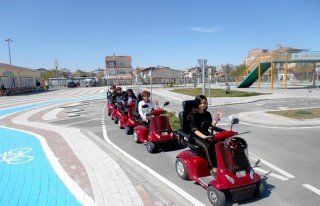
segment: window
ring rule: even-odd
[[[27,85],[27,79],[24,77],[22,77],[21,80],[21,85],[22,87],[26,87]]]
[[[113,75],[115,74],[115,70],[114,69],[110,69],[109,72],[109,76],[110,74]]]
[[[11,87],[18,87],[18,78],[16,77],[12,77],[11,80]]]
[[[35,86],[34,83],[34,79],[31,77],[28,78],[29,86]]]
[[[2,84],[7,88],[9,88],[9,78],[7,77],[1,77],[1,84]]]
[[[119,66],[123,66],[121,67],[125,66],[125,63],[124,62],[118,62],[117,66],[118,65]]]
[[[110,66],[115,66],[115,62],[107,62],[107,65]]]
[[[125,74],[125,70],[119,70],[119,72],[118,70],[119,74]]]

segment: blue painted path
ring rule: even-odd
[[[16,130],[0,127],[0,205],[73,205],[81,205],[81,203],[77,200],[60,179],[55,172],[45,154],[38,138],[28,133]],[[61,102],[86,100],[93,99],[97,99],[105,96],[104,94],[95,96],[80,98],[72,98],[61,100],[53,100],[2,110],[0,110],[0,119],[7,115],[21,111],[42,106]]]

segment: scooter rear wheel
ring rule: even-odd
[[[135,129],[133,132],[133,138],[134,142],[139,143],[139,140],[138,135]]]
[[[128,135],[132,133],[132,131],[131,127],[126,126],[124,129],[125,134]]]
[[[108,110],[108,116],[111,116],[111,110]]]
[[[118,124],[118,118],[114,118],[114,123],[117,124]]]
[[[183,160],[179,158],[177,158],[175,163],[176,171],[179,177],[185,180],[186,180],[190,179],[188,177],[188,172],[185,164]]]
[[[123,129],[124,128],[121,123],[121,121],[118,121],[118,123],[119,129]]]
[[[212,186],[209,186],[207,190],[207,195],[209,200],[212,205],[217,206],[224,206],[226,201],[226,199],[225,194],[221,191]]]

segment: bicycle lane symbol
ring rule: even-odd
[[[7,152],[5,152],[2,154],[0,154],[0,162],[4,162],[8,164],[21,164],[26,163],[33,160],[35,158],[32,156],[24,155],[27,153],[32,151],[32,148],[16,148],[18,149],[13,149]]]

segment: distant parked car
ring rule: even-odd
[[[78,85],[74,82],[69,82],[67,86],[69,87],[67,88],[72,87],[76,87]]]

